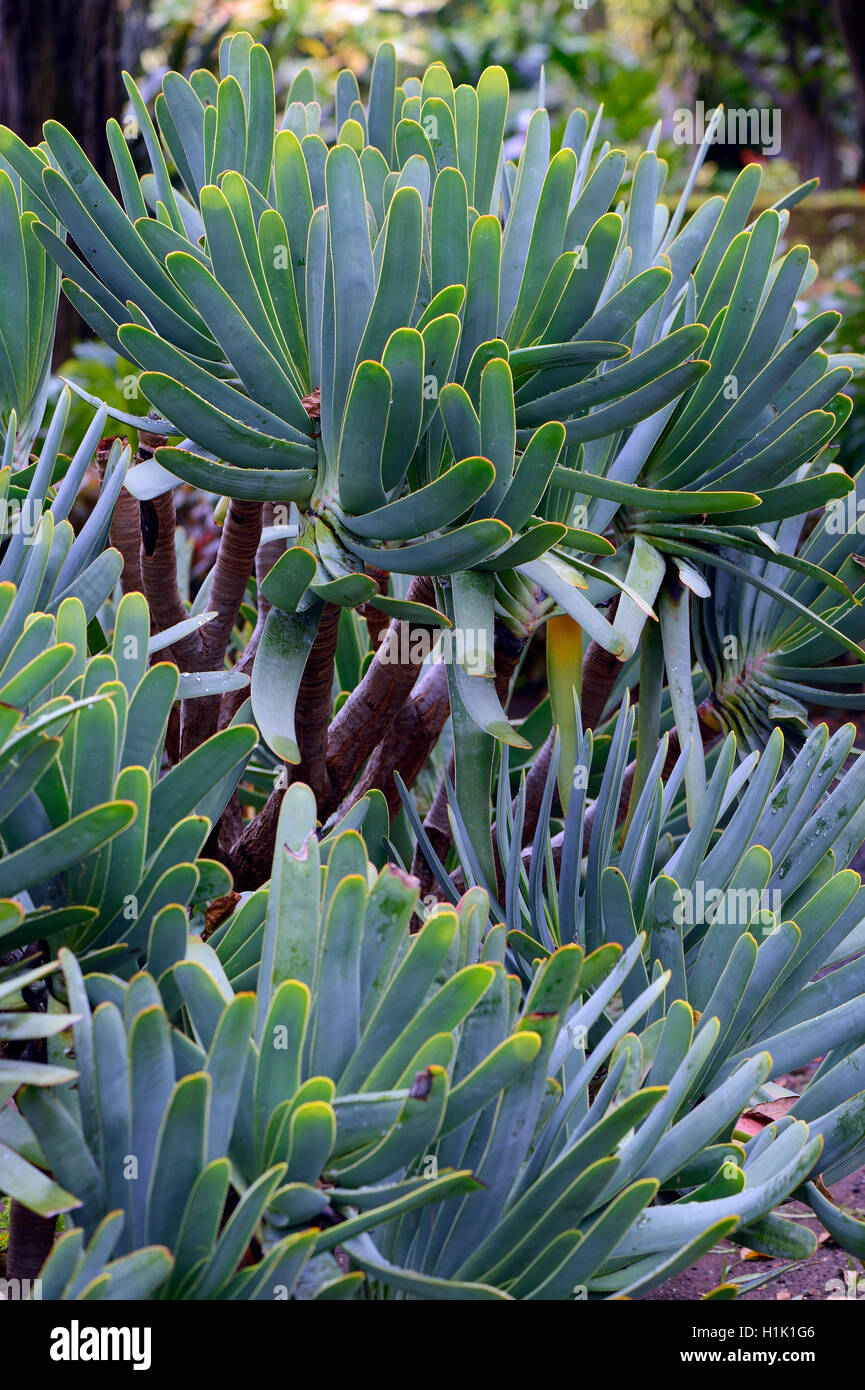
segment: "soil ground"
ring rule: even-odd
[[[804,1224],[814,1231],[819,1243],[816,1252],[810,1259],[793,1263],[762,1256],[726,1241],[703,1257],[693,1266],[646,1295],[646,1301],[676,1301],[699,1300],[723,1282],[736,1282],[774,1275],[759,1287],[738,1295],[739,1301],[825,1300],[833,1290],[826,1285],[833,1279],[845,1280],[846,1271],[853,1271],[861,1277],[860,1293],[865,1297],[865,1265],[834,1242],[804,1203],[790,1202],[778,1209],[778,1213],[791,1218],[804,1213]],[[831,1193],[835,1203],[865,1221],[865,1170],[864,1166],[832,1186]],[[818,1065],[816,1061],[790,1074],[777,1078],[779,1084],[800,1092]]]
[[[832,1290],[826,1284],[833,1279],[845,1280],[845,1271],[852,1270],[862,1277],[862,1292],[865,1293],[865,1266],[834,1243],[816,1220],[811,1217],[805,1221],[821,1242],[812,1258],[791,1265],[786,1261],[750,1255],[745,1258],[741,1247],[724,1242],[689,1269],[645,1296],[647,1301],[676,1301],[699,1300],[723,1282],[744,1280],[771,1273],[774,1267],[783,1272],[758,1288],[739,1295],[739,1301],[764,1301],[787,1300],[823,1301]],[[861,1169],[831,1188],[835,1202],[865,1220],[865,1169]],[[786,1216],[811,1211],[800,1202],[790,1202],[779,1211]]]

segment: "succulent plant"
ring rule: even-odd
[[[60,270],[45,250],[33,229],[40,216],[56,235],[60,225],[7,164],[0,157],[0,237],[5,250],[0,275],[0,432],[5,438],[4,468],[12,457],[15,463],[25,465],[42,420],[46,401],[60,285]]]
[[[50,121],[38,149],[0,129],[0,226],[11,251],[0,271],[0,502],[0,1187],[47,1222],[68,1213],[42,1271],[46,1296],[68,1299],[565,1299],[640,1296],[725,1237],[778,1256],[807,1256],[815,1237],[777,1210],[795,1192],[851,1253],[865,1251],[862,1223],[833,1203],[828,1187],[865,1155],[862,887],[850,865],[865,837],[854,729],[826,730],[814,706],[854,706],[865,665],[857,540],[860,484],[830,462],[856,357],[825,352],[837,315],[800,322],[798,303],[817,271],[805,247],[785,245],[790,211],[811,183],[756,214],[757,165],[688,214],[712,125],[676,204],[668,204],[657,128],[633,169],[582,110],[570,116],[557,149],[542,97],[516,162],[507,157],[508,82],[498,67],[455,89],[442,63],[400,83],[392,46],[378,50],[367,101],[346,70],[328,111],[302,70],[278,121],[268,52],[240,33],[221,43],[218,72],[166,73],[151,113],[130,77],[126,87],[150,168],[140,178],[119,124],[108,124],[119,202],[66,129]],[[135,365],[150,414],[111,414],[139,432],[134,457],[100,405],[67,460],[68,390],[43,420],[59,276],[69,297],[107,346]],[[174,497],[181,484],[214,496],[222,536],[199,592],[185,584]],[[515,672],[545,625],[548,698],[520,720],[508,705]],[[95,455],[99,495],[76,535],[70,512]],[[820,1054],[824,1060],[800,1095],[781,1078]]]
[[[107,453],[99,498],[86,522],[77,535],[68,517],[105,427],[107,412],[103,406],[96,412],[71,460],[59,453],[69,409],[70,395],[67,389],[60,396],[37,459],[15,469],[16,417],[14,411],[4,438],[3,466],[0,475],[4,548],[0,565],[0,582],[4,605],[0,642],[0,655],[5,661],[32,612],[54,612],[66,598],[80,598],[89,623],[113,590],[122,569],[122,556],[106,545],[114,509],[131,456],[116,439]]]
[[[78,1074],[65,1066],[45,1064],[31,1056],[34,1044],[42,1044],[66,1030],[76,1021],[76,1016],[57,1010],[49,1012],[34,1008],[35,996],[44,989],[46,980],[57,968],[56,960],[27,969],[19,960],[11,960],[0,969],[0,1141],[0,1189],[41,1216],[52,1217],[74,1205],[76,1198],[64,1190],[36,1164],[44,1160],[37,1147],[30,1143],[20,1114],[9,1102],[21,1086],[45,1087],[68,1084]]]
[[[254,715],[271,750],[291,764],[307,764],[294,713],[301,684],[328,605],[382,607],[389,615],[482,633],[492,654],[496,613],[517,626],[544,593],[612,658],[629,659],[659,593],[666,670],[681,670],[689,588],[706,597],[702,566],[729,572],[736,553],[775,555],[764,526],[845,494],[850,482],[815,462],[849,411],[847,359],[834,364],[820,349],[838,317],[825,313],[798,331],[796,299],[816,270],[803,246],[778,255],[790,208],[812,188],[805,184],[749,223],[760,175],[756,165],[743,171],[727,198],[710,198],[687,220],[688,200],[712,137],[711,125],[674,212],[661,199],[666,173],[655,132],[633,171],[626,208],[615,204],[627,168],[625,152],[599,144],[599,120],[574,111],[555,154],[546,110],[534,111],[517,164],[503,155],[508,80],[496,67],[456,90],[441,63],[400,85],[390,44],[377,52],[366,105],[350,72],[340,74],[331,132],[307,72],[296,77],[279,129],[267,50],[240,33],[220,45],[220,76],[167,74],[155,103],[156,127],[131,77],[125,82],[153,172],[139,180],[117,123],[107,131],[123,202],[114,199],[68,131],[50,121],[38,151],[4,130],[0,151],[47,217],[34,233],[60,265],[72,300],[103,339],[144,368],[140,388],[163,415],[147,427],[189,439],[132,470],[126,486],[146,500],[184,479],[241,501],[292,503],[299,509],[295,543],[271,573],[252,690]],[[486,674],[458,657],[447,674],[463,814],[487,868],[488,787],[496,739],[521,745]],[[436,605],[382,592],[367,567],[440,580]],[[669,677],[682,741],[697,727],[689,685]],[[701,763],[695,752],[687,769],[690,802],[699,796]],[[66,245],[57,224],[72,233],[84,262]],[[848,592],[830,573],[812,570],[824,583]],[[807,569],[780,550],[774,563]],[[618,597],[612,622],[599,606]],[[324,803],[329,778],[312,782]],[[570,719],[567,689],[557,722]],[[766,586],[752,565],[745,577]]]
[[[65,598],[55,614],[31,614],[0,675],[6,739],[0,752],[5,798],[0,831],[5,855],[0,862],[0,893],[4,899],[0,946],[3,952],[41,940],[66,945],[87,956],[90,969],[107,960],[122,974],[146,958],[151,925],[164,905],[206,903],[230,889],[230,877],[219,863],[199,857],[215,820],[230,797],[257,740],[255,729],[239,723],[214,735],[195,754],[161,776],[163,743],[170,711],[183,679],[173,664],[162,661],[148,667],[149,653],[164,644],[166,633],[152,640],[147,606],[141,594],[129,594],[118,605],[110,650],[88,657],[86,611],[78,597]],[[11,613],[22,591],[9,586],[6,599]],[[208,678],[218,689],[220,672]]]
[[[645,981],[638,937],[625,949],[612,942],[587,955],[578,944],[563,946],[538,963],[525,992],[505,968],[506,932],[488,921],[488,898],[478,889],[430,914],[416,936],[407,931],[418,885],[391,867],[375,872],[355,831],[336,834],[321,866],[311,794],[298,784],[284,798],[273,878],[205,943],[181,940],[183,913],[173,908],[174,949],[161,937],[162,972],[122,980],[99,973],[84,978],[69,951],[60,953],[74,1022],[76,1081],[71,1109],[50,1092],[24,1088],[20,1111],[55,1174],[79,1199],[67,1218],[82,1233],[69,1255],[98,1234],[126,1261],[144,1244],[168,1249],[159,1297],[351,1297],[362,1289],[370,1297],[570,1299],[645,1291],[742,1226],[748,1239],[767,1244],[774,1230],[772,1208],[810,1173],[823,1141],[794,1120],[775,1141],[740,1145],[731,1136],[744,1105],[772,1068],[764,1051],[743,1060],[695,1107],[684,1103],[725,1037],[722,1017],[697,1017],[683,1001],[659,1013],[670,971]],[[257,993],[232,992],[222,964],[244,949],[257,955]],[[337,1246],[350,1259],[348,1272],[332,1258]],[[678,1200],[654,1206],[659,1186]],[[236,1268],[253,1239],[255,1258]]]
[[[857,1168],[865,1151],[865,1095],[858,1078],[863,1039],[861,946],[865,924],[865,891],[849,863],[865,838],[861,785],[865,772],[865,754],[847,766],[856,731],[848,724],[831,736],[824,724],[814,729],[781,775],[784,737],[776,728],[761,754],[751,753],[736,767],[736,738],[729,734],[714,755],[704,803],[692,827],[684,820],[681,793],[685,757],[681,755],[664,782],[666,736],[644,782],[634,785],[635,765],[626,766],[635,717],[625,703],[606,759],[597,798],[587,807],[585,774],[592,761],[592,734],[581,735],[572,794],[563,831],[551,835],[549,811],[559,758],[556,749],[540,831],[540,850],[524,865],[519,830],[525,811],[525,784],[519,791],[513,818],[507,798],[500,798],[500,854],[506,881],[505,920],[512,961],[528,981],[537,962],[569,941],[594,951],[611,942],[631,950],[639,939],[645,943],[621,999],[627,1006],[640,988],[670,972],[657,1012],[687,1000],[697,1017],[717,1019],[719,1035],[711,1057],[692,1075],[681,1105],[687,1110],[722,1089],[736,1068],[758,1051],[771,1056],[771,1069],[756,1087],[750,1105],[783,1102],[778,1132],[800,1116],[824,1139],[820,1171],[825,1184]],[[834,1217],[839,1240],[858,1250],[862,1237],[817,1189],[821,1213]],[[773,1082],[825,1053],[821,1066],[800,1094]],[[462,866],[470,883],[474,864],[467,855]],[[452,893],[455,887],[438,863],[437,872]],[[624,807],[629,812],[624,830],[616,829]],[[788,1254],[787,1233],[774,1250]],[[635,1032],[655,1024],[651,1012]]]
[[[856,710],[863,701],[858,687],[865,671],[858,646],[865,631],[861,616],[862,582],[859,556],[862,474],[858,474],[853,491],[828,505],[813,525],[802,515],[766,527],[773,544],[785,555],[795,555],[797,567],[785,569],[770,557],[752,556],[741,561],[762,585],[761,591],[740,599],[731,573],[714,574],[712,607],[697,606],[693,614],[695,651],[709,686],[707,701],[720,728],[736,732],[740,748],[749,752],[762,750],[778,721],[786,731],[786,748],[800,747],[813,723],[813,706]],[[825,582],[826,571],[836,577],[833,586]],[[821,566],[823,575],[808,570],[809,565]]]

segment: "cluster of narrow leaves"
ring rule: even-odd
[[[525,991],[506,969],[507,938],[503,926],[488,927],[486,894],[472,889],[455,907],[435,910],[415,936],[408,929],[418,887],[392,867],[375,872],[355,831],[342,832],[320,853],[309,790],[298,784],[286,795],[271,886],[249,897],[205,944],[191,937],[181,908],[166,909],[146,969],[125,980],[101,972],[84,977],[72,953],[61,951],[65,993],[73,1013],[75,1087],[26,1088],[19,1094],[18,1143],[38,1147],[57,1181],[41,1197],[67,1211],[67,1229],[44,1272],[56,1296],[205,1298],[372,1297],[564,1299],[643,1292],[685,1266],[724,1235],[757,1242],[774,1205],[808,1177],[822,1141],[794,1120],[775,1141],[741,1144],[730,1138],[743,1107],[772,1067],[764,1051],[743,1061],[695,1107],[684,1102],[715,1052],[721,1029],[717,1016],[700,1022],[682,1001],[657,1017],[670,972],[648,983],[638,975],[643,938],[590,953],[571,943],[538,962]],[[243,949],[258,956],[257,992],[233,992],[225,972]],[[638,1042],[630,1028],[647,1014],[655,1019]],[[260,1256],[237,1268],[254,1235]],[[332,1257],[337,1245],[350,1260],[348,1273]],[[230,1188],[236,1193],[228,1222],[222,1218]],[[678,1200],[655,1205],[659,1189]]]
[[[0,409],[5,438],[0,500],[23,518],[4,530],[0,575],[0,953],[39,947],[44,965],[0,968],[0,1180],[16,1200],[69,1224],[42,1272],[46,1296],[70,1298],[545,1298],[642,1294],[726,1236],[772,1254],[808,1255],[814,1237],[773,1210],[798,1191],[847,1250],[865,1250],[862,1225],[833,1206],[823,1185],[853,1170],[865,1151],[865,1093],[860,1092],[863,890],[848,864],[865,836],[852,731],[808,730],[811,702],[848,704],[863,671],[856,486],[825,454],[851,405],[842,392],[857,361],[824,351],[836,314],[800,326],[796,304],[817,271],[805,247],[781,245],[802,187],[755,217],[758,166],[686,217],[711,127],[676,207],[667,206],[657,129],[633,170],[582,111],[573,113],[555,153],[546,110],[533,113],[518,162],[505,158],[508,82],[496,67],[456,90],[442,64],[400,84],[392,47],[378,51],[366,104],[351,73],[340,74],[331,129],[305,71],[296,77],[278,128],[270,57],[245,34],[220,46],[220,73],[166,74],[152,118],[131,78],[126,85],[152,171],[140,178],[119,125],[108,123],[120,202],[67,131],[51,121],[37,150],[0,130],[0,220],[11,249],[0,275]],[[359,605],[397,620],[482,636],[480,667],[458,651],[446,670],[457,790],[443,777],[454,853],[442,863],[404,786],[404,807],[445,904],[419,904],[417,882],[385,860],[388,804],[375,786],[320,831],[314,795],[298,781],[282,799],[271,882],[242,897],[215,930],[204,909],[232,886],[207,844],[251,759],[253,788],[305,757],[295,715],[305,671],[333,604],[343,610],[334,662],[362,685]],[[262,621],[249,695],[229,723],[168,769],[164,743],[175,700],[242,692],[249,677],[227,670],[187,673],[154,658],[207,623],[210,576],[187,619],[154,635],[143,596],[118,591],[124,556],[105,544],[122,487],[146,505],[184,482],[237,503],[291,507],[290,523],[261,532],[283,552],[252,592]],[[59,273],[68,296],[107,345],[137,365],[151,415],[116,417],[175,443],[131,464],[122,440],[105,447],[99,500],[76,536],[69,513],[106,422],[101,406],[71,460],[60,453],[70,402],[62,393],[36,461],[28,459],[44,402]],[[547,655],[553,735],[535,770],[541,811],[508,769],[533,749],[492,682],[501,629],[524,644],[548,618]],[[608,686],[583,694],[618,718],[594,741],[575,701],[584,636],[608,660]],[[801,1097],[771,1081],[820,1052],[826,1059]],[[754,1136],[742,1114],[759,1102],[785,1112]],[[430,603],[405,592],[408,576],[432,582]],[[705,730],[735,734],[705,756]],[[668,736],[683,750],[667,776]]]
[[[744,596],[729,571],[715,575],[712,603],[694,608],[693,631],[697,659],[710,687],[714,714],[723,729],[735,731],[742,747],[752,752],[763,749],[775,725],[782,721],[790,746],[800,746],[808,734],[811,706],[858,709],[863,702],[858,687],[865,671],[860,644],[865,632],[865,615],[862,608],[861,515],[862,474],[856,475],[854,490],[828,507],[813,527],[806,528],[807,518],[799,515],[765,528],[782,556],[795,555],[795,567],[770,555],[741,557],[740,563],[762,587],[746,589]],[[843,649],[850,655],[843,661],[837,660]],[[820,566],[825,573],[815,573],[811,566]]]
[[[562,832],[552,834],[549,811],[559,756],[553,758],[539,832],[542,852],[524,866],[519,833],[525,812],[525,782],[511,809],[506,795],[499,800],[500,852],[506,878],[505,905],[497,909],[507,929],[511,965],[526,978],[561,945],[576,940],[591,950],[613,942],[628,950],[642,940],[641,955],[621,993],[627,1007],[650,981],[667,980],[659,1005],[642,1023],[630,1022],[636,1056],[650,1043],[659,1012],[685,1000],[717,1037],[711,1057],[690,1076],[682,1105],[693,1108],[701,1097],[721,1092],[736,1068],[759,1051],[771,1055],[772,1065],[755,1089],[754,1103],[785,1101],[779,1134],[795,1119],[806,1119],[812,1133],[824,1136],[819,1172],[825,1184],[835,1182],[860,1166],[865,1152],[865,1095],[859,1077],[865,1040],[860,1009],[865,977],[860,955],[865,934],[865,889],[849,864],[865,837],[862,794],[865,754],[846,769],[856,731],[849,724],[830,736],[825,725],[817,726],[783,771],[784,738],[776,728],[762,754],[752,753],[736,768],[736,739],[730,734],[713,757],[706,795],[693,826],[688,826],[680,795],[687,757],[681,755],[665,784],[660,777],[667,753],[666,736],[643,785],[633,787],[626,829],[617,828],[635,717],[625,703],[606,757],[597,797],[588,814],[585,784],[573,790]],[[844,1247],[858,1254],[863,1244],[861,1224],[840,1211],[811,1183],[805,1190]],[[794,1226],[777,1216],[761,1227],[762,1248],[779,1255],[808,1253]],[[796,1071],[819,1055],[824,1061],[800,1095],[768,1080]],[[577,766],[591,766],[592,734],[581,736]],[[469,883],[475,866],[468,855],[462,863]]]
[[[42,419],[47,393],[60,284],[60,271],[34,232],[34,225],[46,212],[43,203],[0,162],[0,237],[5,251],[0,271],[0,431],[7,440],[4,467],[12,456],[16,464],[25,465]],[[47,224],[56,234],[60,225],[49,215]]]
[[[4,441],[3,465],[0,471],[0,505],[2,509],[4,550],[0,566],[0,579],[5,599],[0,641],[0,660],[6,661],[25,624],[34,612],[55,612],[67,597],[80,600],[89,623],[112,592],[122,569],[122,557],[106,547],[113,511],[129,465],[130,451],[115,439],[105,462],[100,497],[77,536],[69,515],[106,424],[107,412],[104,406],[97,411],[70,460],[59,452],[69,411],[70,392],[62,392],[41,446],[39,458],[15,469],[16,414],[13,410]]]
[[[142,366],[141,390],[165,417],[150,426],[188,439],[132,472],[127,486],[149,498],[182,478],[223,495],[299,506],[297,540],[284,563],[252,705],[270,747],[291,763],[300,760],[292,713],[298,685],[324,603],[381,605],[389,614],[411,616],[396,594],[380,596],[364,565],[447,580],[459,621],[486,632],[503,613],[516,623],[543,591],[605,649],[624,660],[633,654],[660,590],[681,585],[706,598],[704,571],[735,571],[742,551],[765,560],[774,551],[771,524],[844,494],[850,481],[816,462],[850,409],[841,393],[851,369],[820,350],[838,317],[824,313],[800,331],[795,302],[816,271],[804,246],[778,253],[791,207],[811,189],[806,184],[749,223],[759,182],[757,165],[744,170],[728,196],[709,199],[688,219],[687,203],[712,134],[710,129],[674,212],[662,200],[667,167],[657,154],[657,129],[631,175],[627,203],[617,203],[627,171],[625,153],[599,143],[599,121],[575,111],[555,154],[546,110],[535,111],[517,164],[503,155],[509,90],[500,68],[456,90],[441,63],[399,84],[393,48],[379,49],[365,106],[352,73],[340,74],[330,141],[308,72],[297,75],[279,127],[267,51],[240,33],[220,46],[220,73],[167,74],[152,119],[131,78],[126,85],[153,172],[139,180],[119,126],[107,130],[122,198],[116,201],[69,133],[51,121],[38,151],[4,130],[0,153],[44,218],[33,231],[61,267],[71,299],[105,341]],[[494,738],[518,741],[482,673],[460,669],[449,686],[456,719],[477,731],[458,741],[458,758],[490,768]],[[682,743],[694,734],[695,712],[676,675],[689,634],[672,601],[661,631]],[[747,577],[783,604],[797,601],[753,564]],[[692,801],[700,791],[700,762],[695,753],[688,773]],[[797,567],[848,594],[844,584],[800,561]],[[597,605],[621,595],[612,626]],[[88,266],[66,245],[57,227],[68,228]],[[473,834],[482,830],[475,807],[467,806]]]
[[[85,610],[77,597],[63,600],[56,615],[34,613],[0,672],[0,699],[3,703],[3,818],[0,826],[5,852],[0,865],[0,892],[3,896],[0,950],[8,951],[41,940],[63,943],[86,955],[93,969],[104,959],[121,969],[134,965],[146,949],[151,925],[163,906],[205,904],[228,890],[231,878],[219,863],[198,858],[214,822],[230,797],[256,743],[255,729],[240,723],[217,734],[165,775],[161,776],[164,734],[181,679],[173,663],[148,664],[150,642],[148,609],[141,595],[129,594],[118,605],[112,650],[88,657]],[[17,593],[12,585],[2,598],[13,607]]]

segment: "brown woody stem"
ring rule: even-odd
[[[386,798],[391,819],[397,814],[401,804],[393,773],[398,772],[408,787],[413,785],[441,732],[449,712],[449,700],[446,670],[443,663],[435,663],[426,673],[411,696],[405,701],[385,738],[380,741],[361,777],[340,809],[345,811],[373,787],[378,788]]]
[[[556,730],[553,728],[537,754],[526,777],[526,796],[522,840],[523,845],[533,841],[538,822],[544,791],[549,773]]]
[[[326,815],[324,808],[332,798],[326,756],[327,740],[331,709],[335,656],[341,610],[337,605],[326,604],[322,612],[317,634],[304,670],[297,698],[296,728],[301,760],[293,772],[292,781],[305,781],[314,791],[321,819]]]
[[[380,645],[389,621],[387,615],[381,610],[365,604],[361,610],[365,620],[371,647],[373,651],[377,651]],[[389,575],[388,571],[367,564],[365,568],[368,576],[374,580],[381,595],[387,595]]]
[[[233,875],[235,888],[241,891],[256,889],[270,877],[279,813],[284,793],[284,787],[272,792],[261,811],[252,819],[247,822],[232,848],[228,865]]]
[[[583,731],[595,728],[601,719],[617,677],[623,667],[620,659],[606,651],[593,639],[587,648],[583,662],[580,707]]]
[[[121,488],[115,506],[109,534],[110,544],[119,551],[124,561],[120,578],[121,588],[124,594],[143,591],[140,550],[141,536],[139,503],[125,488]]]
[[[11,1200],[9,1214],[9,1237],[6,1261],[6,1279],[19,1281],[36,1279],[53,1246],[56,1230],[57,1216],[43,1217],[33,1212],[16,1200]]]
[[[208,600],[208,607],[219,615],[202,630],[208,659],[214,668],[221,667],[254,565],[262,530],[262,503],[244,500],[231,499],[221,534]]]
[[[320,817],[324,818],[322,807],[327,804],[330,795],[325,756],[327,731],[330,717],[333,677],[340,608],[329,604],[323,608],[318,631],[308,658],[297,696],[295,724],[301,762],[289,770],[292,781],[306,781],[315,793]],[[278,819],[285,788],[279,787],[272,792],[262,811],[244,826],[231,851],[230,864],[236,887],[242,890],[257,887],[269,877],[276,838]]]
[[[176,517],[173,493],[169,491],[149,501],[139,503],[141,540],[140,555],[141,579],[150,610],[152,630],[157,633],[186,620],[188,614],[179,592],[175,543]],[[205,651],[200,631],[195,631],[175,642],[162,656],[163,661],[171,656],[181,669],[189,671],[203,670]]]
[[[435,631],[426,625],[393,620],[362,680],[339,711],[327,734],[327,765],[331,794],[325,814],[329,814],[344,796],[372,751],[378,745],[389,722],[397,718],[404,707],[426,653],[426,645],[414,642],[418,633]],[[412,579],[407,594],[410,601],[435,605],[434,585],[429,578],[417,576]]]
[[[261,591],[261,584],[284,551],[284,541],[275,540],[259,545],[255,558],[255,569],[258,591],[256,624],[243,652],[235,667],[236,671],[251,676],[257,650],[271,606]],[[226,727],[249,695],[249,688],[232,692],[222,698],[218,721],[218,728]],[[262,528],[273,524],[273,505],[265,502],[262,513]]]
[[[202,629],[205,663],[206,669],[219,670],[223,668],[226,652],[252,570],[261,534],[262,503],[232,499],[229,505],[218,548],[207,605],[218,615]],[[185,756],[212,735],[217,729],[221,702],[218,696],[198,698],[184,702],[182,714],[182,750]]]

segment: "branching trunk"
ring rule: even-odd
[[[330,798],[324,813],[329,814],[346,794],[370,754],[380,742],[389,722],[398,718],[413,687],[425,653],[415,641],[418,633],[430,634],[436,630],[420,624],[409,624],[394,620],[389,625],[387,633],[366,673],[335,718],[327,735],[327,768],[330,785]],[[425,577],[414,577],[407,593],[408,600],[434,605],[433,581]]]
[[[386,614],[379,609],[366,604],[361,610],[365,620],[371,648],[374,652],[378,650],[389,622]],[[388,571],[367,564],[365,568],[367,575],[375,581],[380,595],[387,595],[389,575]]]
[[[385,795],[391,819],[399,812],[401,804],[393,773],[398,772],[408,787],[412,786],[440,735],[449,712],[449,700],[446,670],[443,663],[437,663],[429,668],[413,694],[404,703],[385,738],[380,741],[360,779],[340,809],[342,813],[375,786]]]
[[[523,845],[532,844],[538,823],[545,788],[551,764],[555,732],[553,728],[534,759],[526,777],[526,796],[522,838]]]
[[[270,877],[277,832],[278,819],[285,788],[273,790],[261,811],[252,819],[246,822],[230,853],[228,866],[232,873],[235,889],[242,891],[255,890]]]
[[[448,811],[447,781],[453,788],[455,784],[455,757],[452,749],[446,767],[446,774],[440,780],[431,806],[424,819],[423,826],[432,847],[440,860],[444,863],[452,842],[452,834]],[[434,876],[421,850],[420,845],[416,845],[412,866],[412,873],[421,883],[422,896],[432,890]]]
[[[296,722],[300,761],[293,771],[292,781],[304,781],[311,787],[316,797],[320,817],[324,818],[327,813],[324,809],[332,799],[331,787],[326,758],[328,729],[330,723],[335,657],[341,609],[337,605],[326,604],[321,616],[318,632],[307,662],[298,692]]]
[[[177,581],[177,565],[175,544],[176,516],[173,492],[168,492],[151,500],[140,502],[140,565],[143,588],[150,610],[152,632],[159,633],[185,620],[188,614],[180,594]],[[194,671],[203,669],[205,653],[200,631],[196,631],[174,643],[160,655],[162,660],[173,659],[181,670]]]
[[[325,743],[330,715],[335,654],[340,610],[336,605],[325,605],[317,635],[305,667],[297,697],[295,724],[301,759],[298,765],[288,770],[291,781],[306,781],[315,792],[320,814],[329,794],[325,756]],[[285,788],[279,787],[273,791],[259,814],[246,824],[232,847],[229,863],[237,889],[244,890],[257,888],[269,877],[275,844],[279,812]]]
[[[231,499],[220,539],[208,600],[208,607],[219,615],[202,629],[206,653],[213,670],[221,667],[255,562],[262,531],[262,503],[245,500]]]
[[[139,502],[140,549],[139,554],[141,583],[150,611],[152,633],[159,633],[189,617],[178,587],[175,532],[177,528],[174,494],[171,490],[151,500]],[[162,660],[173,659],[182,671],[202,671],[205,660],[205,647],[200,631],[196,631],[174,643],[160,655]],[[165,437],[140,431],[136,461],[149,460],[165,442]]]
[[[588,646],[583,663],[580,703],[581,716],[584,730],[594,729],[600,721],[616,680],[622,668],[621,660],[606,651],[593,640]]]
[[[285,550],[284,541],[274,540],[259,545],[255,558],[255,572],[258,591],[256,624],[243,652],[236,663],[235,670],[251,677],[255,658],[271,606],[261,591],[262,583]],[[221,729],[227,726],[249,695],[249,688],[225,695],[221,702],[217,727]],[[273,525],[273,505],[265,502],[262,512],[262,528]]]
[[[201,629],[204,654],[204,669],[219,670],[223,668],[225,655],[253,567],[261,535],[262,503],[232,499],[229,505],[213,570],[213,577],[208,597],[208,607],[219,615]],[[220,696],[198,698],[184,702],[182,714],[182,751],[184,756],[199,746],[216,731],[220,712]]]
[[[123,560],[120,582],[123,593],[143,592],[140,552],[141,542],[140,504],[125,488],[121,488],[115,504],[109,534],[110,544],[119,551]],[[112,444],[113,438],[101,440],[96,452],[96,462],[101,482]]]
[[[6,1280],[32,1280],[36,1278],[51,1251],[55,1237],[57,1217],[48,1218],[35,1214],[16,1200],[11,1200],[9,1212],[9,1235],[6,1262]]]

